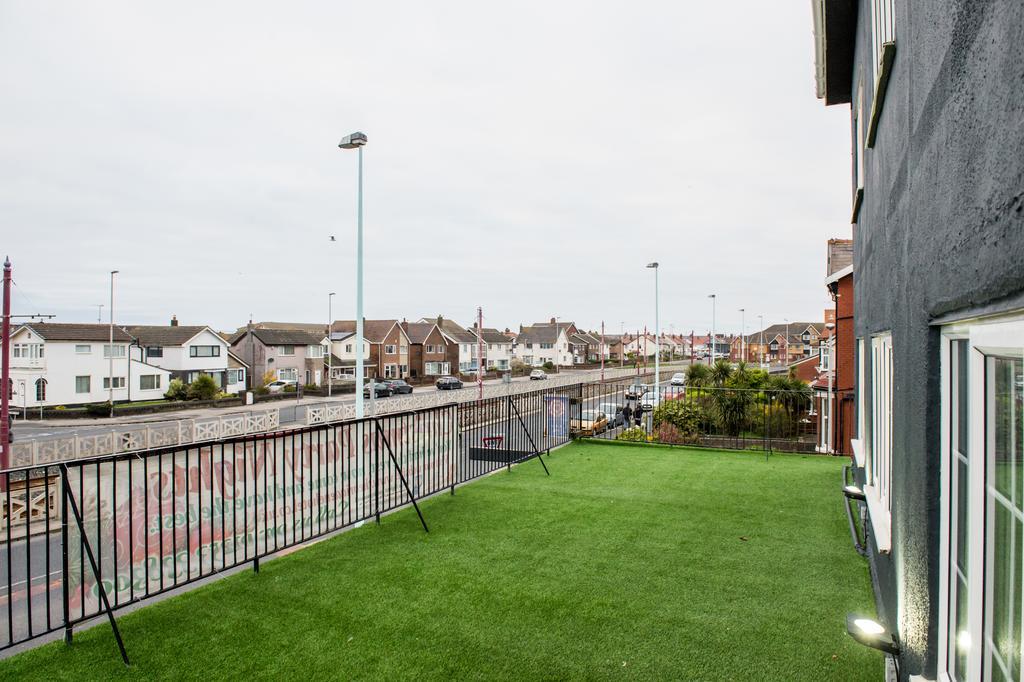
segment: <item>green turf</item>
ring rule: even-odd
[[[840,501],[840,459],[738,453],[589,443],[566,447],[549,457],[550,479],[534,460],[423,503],[432,533],[425,535],[411,509],[266,564],[258,575],[246,572],[119,618],[133,667],[124,669],[106,624],[78,634],[71,648],[56,642],[0,663],[1,679],[217,678],[402,679],[416,678],[838,680],[881,679],[882,656],[856,644],[845,634],[844,617],[849,610],[872,612],[867,564],[852,548]]]

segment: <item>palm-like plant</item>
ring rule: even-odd
[[[710,377],[713,384],[717,387],[721,387],[725,385],[734,372],[731,364],[728,360],[722,359],[718,359],[710,369]]]
[[[699,364],[690,364],[686,370],[687,380],[687,385],[696,388],[705,387],[710,384],[710,370],[707,365]]]

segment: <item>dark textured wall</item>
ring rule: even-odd
[[[884,618],[898,629],[907,650],[903,660],[903,673],[935,676],[938,634],[940,428],[939,331],[928,323],[937,316],[988,304],[1024,291],[1024,4],[1019,0],[896,0],[897,51],[874,148],[865,151],[865,193],[855,232],[856,336],[865,339],[878,332],[891,331],[894,351],[893,496],[892,509],[893,553],[873,559]],[[853,92],[863,77],[866,115],[872,105],[870,18],[870,0],[860,1]]]

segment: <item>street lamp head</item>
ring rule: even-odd
[[[716,294],[709,294],[708,297],[709,298],[715,299],[716,298]]]
[[[831,322],[829,322],[825,324],[825,328],[829,330],[833,330],[835,327],[835,323]]]
[[[113,270],[109,273],[112,275],[119,274],[119,270]]]
[[[332,297],[336,295],[336,292],[330,292],[329,295],[329,297]]]
[[[658,262],[653,262],[647,264],[646,268],[651,268],[656,269],[660,266]]]
[[[367,145],[367,136],[361,132],[356,132],[342,138],[338,146],[342,149],[354,149]]]

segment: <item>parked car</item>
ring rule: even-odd
[[[411,394],[413,391],[413,387],[402,379],[388,379],[383,381],[391,390],[392,394]]]
[[[363,390],[364,397],[370,397],[371,386],[373,389],[374,397],[389,397],[392,395],[392,391],[387,383],[379,382],[375,382],[366,385]]]
[[[463,388],[463,382],[456,377],[450,376],[442,376],[436,380],[435,385],[438,390],[451,390]]]
[[[637,399],[649,391],[649,387],[645,384],[639,383],[634,383],[625,390],[625,397],[630,400]]]
[[[576,435],[588,436],[599,433],[608,427],[608,419],[604,412],[594,409],[582,410],[580,419],[570,419],[570,432]]]
[[[531,372],[529,376],[530,380],[547,380],[547,375],[545,371],[541,369],[536,369]]]
[[[599,408],[608,418],[608,428],[614,428],[625,425],[624,407],[615,403],[601,403]]]
[[[685,386],[686,380],[686,374],[682,372],[677,372],[671,377],[670,381],[670,385],[675,386]]]
[[[287,380],[279,379],[268,384],[267,388],[270,393],[275,393],[284,391],[289,386],[297,388],[297,380]]]
[[[647,391],[639,398],[638,405],[641,411],[650,411],[656,408],[662,401],[662,397],[657,392]]]

